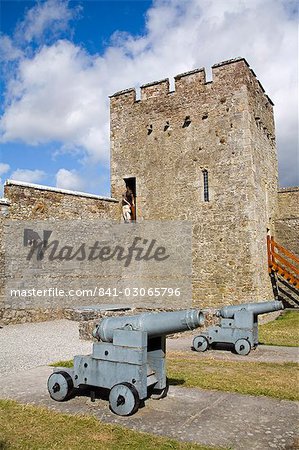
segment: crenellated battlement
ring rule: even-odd
[[[237,57],[235,58],[234,58],[217,63],[215,63],[212,67],[212,69],[215,69],[223,66],[227,66],[228,65],[237,63],[242,62],[248,67],[250,67],[249,63],[247,61],[244,57]]]
[[[235,80],[245,78],[249,74],[251,70],[249,65],[245,58],[238,57],[233,59],[228,60],[217,63],[212,66],[212,77],[213,83],[220,83],[222,82],[227,83],[227,81],[232,79],[232,76]]]
[[[199,86],[201,85],[205,85],[206,83],[206,75],[204,67],[179,74],[174,77],[175,83],[175,91],[179,93],[183,91],[184,90],[194,89],[195,85]]]
[[[141,100],[147,100],[148,98],[161,96],[166,95],[168,95],[169,91],[169,78],[158,81],[155,81],[150,83],[144,84],[140,87],[141,91]]]
[[[109,97],[112,104],[112,101],[115,105],[119,103],[124,104],[130,104],[136,102],[136,92],[135,88],[127,88],[129,89],[122,90],[117,92],[110,96]]]
[[[249,65],[245,58],[240,57],[223,61],[212,66],[212,81],[207,82],[205,68],[196,69],[176,75],[174,78],[175,84],[175,91],[170,92],[169,87],[169,78],[144,84],[140,86],[141,94],[141,101],[146,101],[150,99],[161,97],[166,97],[170,94],[179,95],[192,92],[204,91],[207,87],[211,88],[211,84],[216,90],[218,85],[231,85],[236,86],[245,83],[255,84],[258,92],[265,97],[266,102],[273,106],[273,102],[266,94],[262,85]],[[110,96],[112,106],[136,103],[136,92],[135,88],[125,89]]]

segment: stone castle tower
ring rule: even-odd
[[[221,303],[267,299],[273,296],[267,269],[267,257],[266,242],[267,229],[273,232],[274,215],[277,207],[277,163],[273,114],[273,104],[244,58],[238,58],[212,66],[213,81],[207,83],[204,69],[195,70],[175,76],[175,91],[170,92],[168,78],[141,86],[141,99],[136,101],[136,93],[133,88],[111,95],[111,181],[112,197],[120,199],[126,183],[130,185],[136,196],[136,220],[190,220],[193,226],[193,298],[195,303],[209,306]]]

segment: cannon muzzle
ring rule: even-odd
[[[106,342],[113,342],[113,332],[117,329],[124,329],[146,331],[149,337],[161,336],[194,329],[204,324],[204,316],[202,312],[198,310],[192,309],[190,310],[185,310],[172,312],[144,313],[139,315],[131,316],[112,317],[103,319],[97,326],[93,332],[93,336],[99,340]]]
[[[237,311],[245,310],[249,313],[256,315],[268,313],[284,309],[283,303],[280,301],[271,301],[267,302],[253,303],[228,306],[226,306],[219,310],[217,316],[224,318],[233,318]]]

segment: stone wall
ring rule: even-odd
[[[247,85],[248,91],[249,113],[249,117],[251,137],[251,143],[252,171],[251,176],[247,181],[249,185],[248,194],[248,203],[252,209],[251,222],[251,229],[248,243],[251,249],[252,261],[254,269],[252,283],[259,288],[257,290],[257,299],[270,299],[273,295],[272,289],[269,282],[268,266],[266,242],[266,233],[268,229],[273,234],[275,226],[274,224],[277,207],[278,171],[277,155],[275,143],[275,131],[273,113],[273,103],[265,93],[264,89],[256,77],[252,70],[248,75]]]
[[[0,199],[0,321],[1,319],[1,310],[3,310],[4,306],[4,290],[5,268],[5,262],[4,257],[5,259],[4,243],[2,238],[4,231],[4,227],[5,221],[8,216],[9,212],[9,207],[10,203],[8,200],[4,199]]]
[[[283,188],[278,190],[278,203],[277,216],[275,224],[275,240],[279,243],[298,256],[299,256],[299,187],[292,187],[290,188]]]
[[[9,180],[5,182],[4,191],[4,197],[10,202],[9,213],[7,217],[11,220],[22,219],[30,220],[67,219],[85,218],[105,220],[105,219],[112,220],[118,218],[119,202],[112,198],[103,197],[91,194],[65,190],[19,182]]]
[[[272,103],[244,59],[237,59],[214,65],[212,69],[213,82],[206,82],[204,68],[175,76],[175,92],[169,92],[169,80],[163,80],[141,86],[141,99],[136,102],[136,91],[131,89],[114,94],[111,98],[111,175],[112,195],[118,199],[125,188],[124,178],[136,177],[137,211],[137,220],[191,220],[193,225],[193,296],[194,306],[214,306],[218,304],[243,302],[271,297],[272,292],[267,271],[266,232],[273,220],[277,194],[277,167]],[[208,171],[209,202],[204,199],[204,170]]]
[[[0,200],[0,208],[1,212],[0,217],[0,319],[2,323],[12,323],[59,318],[63,316],[63,304],[60,308],[56,305],[45,308],[25,308],[23,304],[20,304],[20,308],[9,308],[5,303],[4,291],[5,283],[5,252],[3,238],[3,228],[8,220],[18,221],[31,220],[41,221],[51,219],[51,220],[62,219],[66,220],[71,219],[114,220],[119,219],[120,206],[118,201],[112,198],[108,198],[95,195],[53,188],[8,180],[5,184],[4,191],[5,199]]]

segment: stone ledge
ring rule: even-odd
[[[119,202],[118,200],[111,197],[99,196],[99,195],[83,192],[64,189],[42,185],[41,185],[13,180],[11,180],[7,179],[4,186],[17,186],[45,191],[49,191],[68,195],[92,198],[105,201],[117,203]]]
[[[8,199],[2,198],[0,198],[0,205],[4,205],[9,206],[11,203]]]
[[[278,189],[278,193],[294,192],[298,192],[299,190],[299,186],[292,186],[294,187],[290,186],[292,187],[286,187],[280,188]]]

